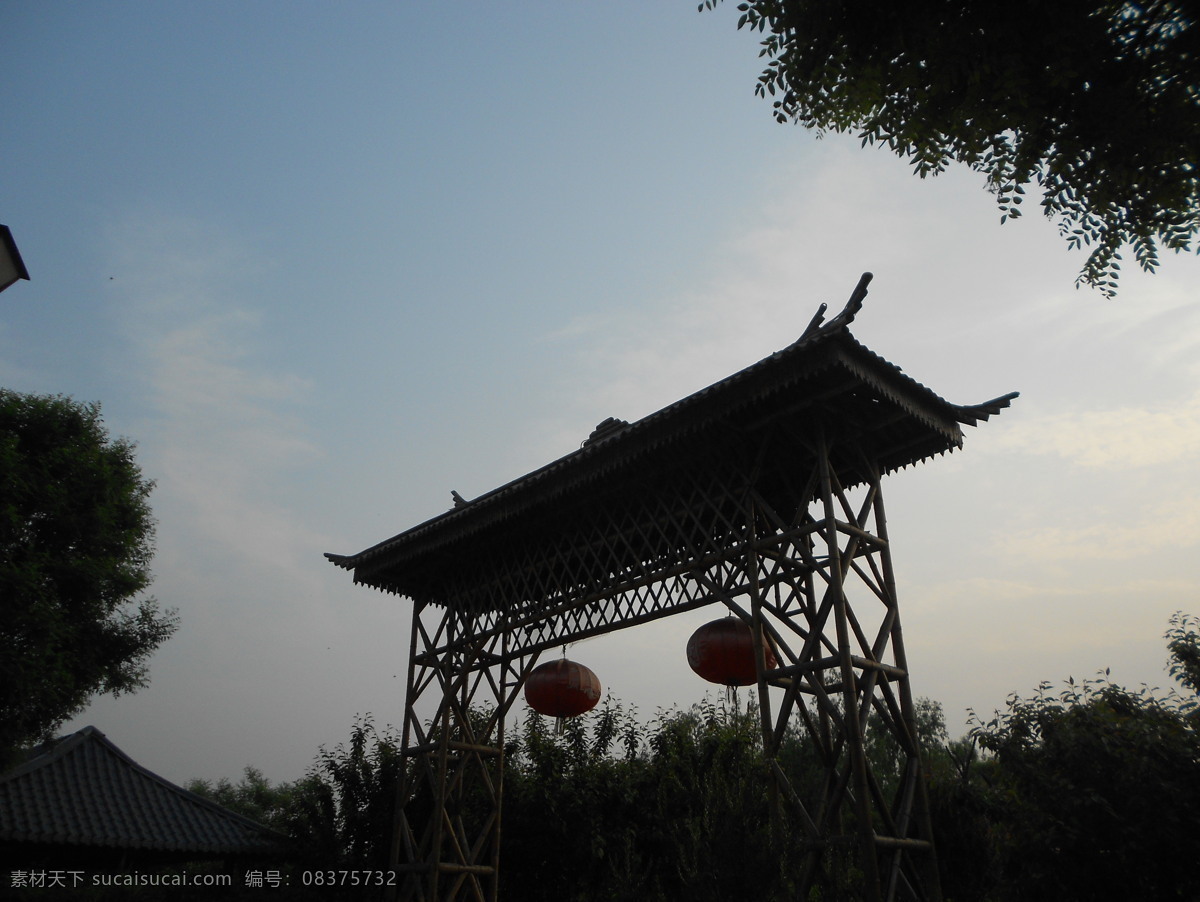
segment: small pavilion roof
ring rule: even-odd
[[[22,763],[0,777],[0,841],[62,846],[97,847],[210,857],[278,852],[287,837],[173,784],[136,763],[92,725],[39,746]]]
[[[976,425],[1008,407],[1016,391],[973,406],[950,403],[856,340],[847,329],[861,308],[872,274],[865,273],[842,311],[826,322],[824,303],[800,337],[789,346],[728,377],[632,423],[610,418],[600,424],[580,449],[468,502],[454,493],[455,508],[353,555],[325,554],[332,563],[355,573],[355,581],[415,598],[427,593],[430,571],[476,542],[486,542],[490,530],[530,528],[532,537],[540,511],[593,493],[596,484],[618,482],[623,474],[673,471],[688,466],[705,466],[693,451],[699,446],[736,440],[738,435],[773,427],[793,438],[797,452],[820,430],[831,431],[861,448],[887,473],[962,446],[962,425]],[[838,474],[844,485],[856,485],[866,478],[857,459],[848,455]],[[604,503],[621,503],[610,489]]]

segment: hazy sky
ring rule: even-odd
[[[1084,255],[1066,251],[1052,224],[1035,217],[1004,225],[979,176],[961,170],[924,182],[887,152],[777,124],[752,89],[760,67],[755,36],[737,32],[734,4],[700,15],[694,0],[596,3],[10,2],[0,5],[6,119],[0,134],[0,221],[11,227],[32,277],[0,295],[0,385],[101,402],[110,431],[136,439],[158,522],[155,597],[180,611],[181,631],[152,659],[152,686],[130,697],[99,699],[67,729],[93,723],[142,764],[172,780],[233,777],[252,764],[275,780],[300,778],[320,747],[344,741],[357,712],[400,723],[410,604],[354,584],[321,553],[353,553],[448,509],[451,489],[471,498],[572,451],[604,417],[641,417],[793,342],[823,300],[839,309],[865,269],[876,277],[853,334],[950,401],[971,404],[1019,389],[1014,407],[968,434],[964,450],[893,476],[885,489],[914,692],[942,701],[953,733],[964,731],[968,706],[989,713],[1011,692],[1109,667],[1118,682],[1167,686],[1163,632],[1173,610],[1200,613],[1200,315],[1197,258],[1169,256],[1157,277],[1128,272],[1115,302],[1072,285]],[[692,628],[720,612],[708,609],[572,647],[615,695],[643,713],[700,700],[708,687],[688,670],[683,649]]]

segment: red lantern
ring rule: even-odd
[[[577,716],[594,708],[602,695],[601,683],[595,673],[585,666],[564,658],[538,666],[528,676],[524,689],[526,701],[538,713],[559,718]]]
[[[687,643],[687,657],[690,668],[705,680],[729,686],[742,686],[754,684],[757,680],[752,633],[749,625],[737,617],[728,617],[709,622],[696,630]],[[769,644],[764,645],[766,670],[777,668],[776,658]]]

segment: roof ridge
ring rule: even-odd
[[[819,333],[828,334],[844,329],[852,322],[862,306],[868,292],[867,288],[873,278],[873,273],[868,271],[863,273],[842,310],[827,323],[823,324],[824,316],[829,307],[824,301],[820,304],[816,313],[793,345],[799,345],[814,337]]]
[[[325,558],[338,567],[354,571],[354,580],[390,592],[412,595],[424,591],[415,581],[406,587],[385,574],[403,559],[424,559],[432,569],[435,551],[450,541],[461,541],[606,477],[617,468],[638,466],[654,455],[662,466],[670,447],[684,447],[700,431],[726,427],[754,405],[762,407],[761,415],[781,419],[799,416],[826,393],[845,396],[844,402],[869,418],[883,416],[867,401],[884,401],[900,412],[896,422],[909,421],[908,436],[892,435],[901,427],[890,427],[876,451],[887,472],[962,446],[962,425],[973,425],[1006,408],[1016,392],[979,405],[955,405],[858,341],[848,328],[861,309],[874,274],[864,271],[842,310],[826,322],[827,305],[823,303],[798,339],[787,346],[714,383],[627,424],[610,418],[599,425],[582,447],[476,497],[469,505],[459,505],[352,555],[326,553]],[[797,403],[780,409],[773,396],[807,385]],[[835,368],[845,373],[844,379],[829,375]]]
[[[282,844],[288,840],[287,836],[250,818],[176,784],[135,761],[97,728],[89,725],[69,735],[52,740],[53,745],[0,777],[0,787],[19,795],[33,791],[42,781],[55,779],[53,770],[45,777],[38,773],[58,765],[87,772],[91,781],[98,775],[109,774],[101,783],[112,781],[112,788],[122,783],[141,797],[158,798],[146,815],[156,819],[166,810],[163,804],[181,806],[179,812],[190,809],[196,813],[191,816],[206,819],[209,826],[201,827],[202,822],[192,822],[195,837],[217,830],[217,835],[240,836],[239,843]],[[125,799],[123,791],[117,794]]]

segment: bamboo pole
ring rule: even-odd
[[[848,745],[850,774],[855,802],[856,832],[859,838],[859,858],[864,877],[864,899],[868,902],[877,902],[882,898],[877,858],[872,840],[874,835],[867,777],[867,765],[860,722],[857,685],[853,665],[847,600],[844,588],[842,558],[836,521],[835,493],[829,458],[830,448],[828,437],[821,435],[818,464],[821,472],[822,503],[824,510],[826,527],[825,534],[829,563],[830,584],[827,592],[832,596],[835,625],[843,686],[842,693],[844,733]]]

